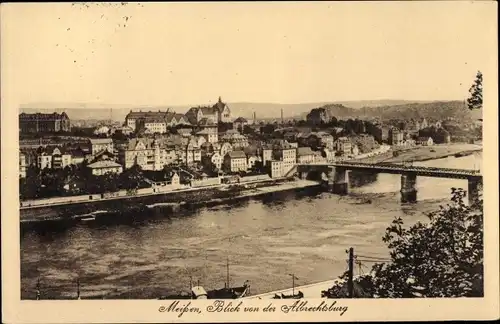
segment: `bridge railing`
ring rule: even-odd
[[[411,166],[399,164],[382,162],[380,163],[367,163],[359,162],[339,161],[334,162],[321,162],[301,163],[301,165],[321,165],[344,166],[361,167],[366,168],[381,169],[404,170],[408,171],[435,172],[470,175],[481,175],[481,171],[479,170],[462,169],[448,168],[417,166],[411,165]]]

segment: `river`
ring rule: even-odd
[[[297,197],[286,194],[277,200],[255,200],[235,205],[200,209],[189,214],[171,215],[143,223],[99,226],[84,224],[57,230],[31,231],[23,232],[21,238],[21,299],[33,299],[36,295],[36,284],[39,277],[42,298],[70,299],[76,296],[76,278],[79,277],[82,298],[155,298],[189,289],[190,279],[208,289],[223,287],[226,280],[226,264],[229,259],[230,285],[240,285],[248,279],[254,294],[291,287],[291,272],[297,277],[296,286],[337,278],[347,269],[346,249],[353,246],[355,254],[386,258],[389,252],[381,239],[393,218],[400,216],[407,225],[427,220],[426,213],[437,209],[450,198],[450,187],[468,188],[465,180],[440,179],[421,177],[417,178],[418,200],[416,204],[402,205],[399,200],[400,175],[379,174],[374,182],[352,189],[349,195],[343,197],[327,193],[310,196]],[[462,158],[449,157],[444,159],[413,163],[416,165],[471,169],[480,167],[482,154],[476,153]],[[371,265],[367,263],[356,267],[356,273],[366,272]],[[371,198],[371,204],[362,203]]]

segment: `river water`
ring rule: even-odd
[[[250,281],[252,295],[290,287],[292,272],[297,277],[296,286],[335,278],[347,270],[346,249],[353,247],[356,254],[384,258],[388,257],[388,251],[381,239],[393,218],[400,216],[407,225],[427,220],[426,213],[435,210],[450,198],[450,187],[468,188],[465,180],[438,179],[421,177],[417,178],[418,200],[416,204],[401,205],[400,200],[400,175],[379,174],[374,182],[351,189],[350,195],[342,197],[328,193],[298,197],[288,193],[276,200],[255,200],[235,205],[200,209],[189,214],[171,215],[152,221],[133,224],[119,224],[100,226],[83,224],[53,231],[27,231],[21,235],[21,299],[35,299],[37,278],[40,278],[42,298],[68,299],[76,296],[76,278],[79,277],[82,298],[156,298],[162,295],[176,293],[190,289],[190,278],[207,289],[222,288],[226,280],[226,264],[229,259],[230,285],[241,285],[246,280]],[[417,165],[468,169],[479,168],[482,160],[481,153],[459,158],[450,158],[413,163]],[[356,273],[366,272],[372,263],[366,263],[356,267]],[[365,203],[368,198],[372,203]]]

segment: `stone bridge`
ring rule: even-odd
[[[334,193],[341,194],[347,194],[349,190],[349,172],[353,170],[361,170],[365,172],[399,174],[401,174],[401,202],[415,202],[417,198],[416,182],[417,176],[444,178],[463,179],[468,180],[468,193],[469,201],[472,201],[478,197],[479,192],[479,188],[482,184],[482,175],[479,170],[457,169],[445,168],[427,167],[387,163],[379,163],[373,164],[357,162],[335,162],[327,163],[301,164],[297,165],[297,171],[301,179],[309,179],[328,182],[329,186]]]

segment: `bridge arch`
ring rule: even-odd
[[[317,169],[313,169],[308,171],[306,176],[306,180],[319,181],[321,181],[325,173],[323,170]]]

